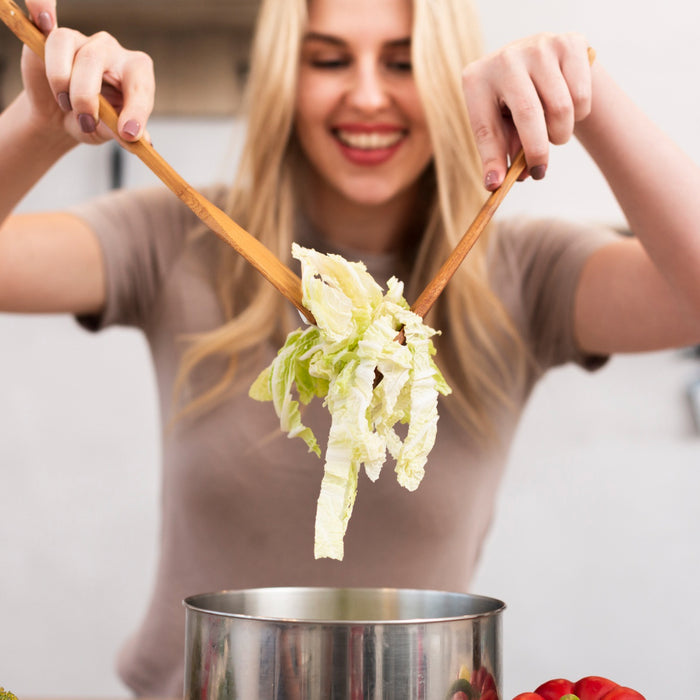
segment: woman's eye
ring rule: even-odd
[[[324,69],[336,69],[346,67],[350,62],[344,58],[317,58],[310,61],[311,65],[315,68]]]
[[[412,65],[411,61],[389,61],[387,64],[390,69],[399,72],[405,72],[410,73],[412,70]]]
[[[404,73],[408,73],[412,72],[412,63],[410,51],[399,50],[397,51],[388,51],[383,57],[383,62],[386,68],[394,72]]]

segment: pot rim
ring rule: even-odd
[[[182,602],[188,612],[252,621],[306,625],[346,626],[351,625],[401,625],[432,624],[480,619],[500,615],[506,608],[506,604],[498,599],[478,594],[444,591],[433,589],[378,587],[358,587],[272,586],[246,589],[227,589],[188,596]],[[211,601],[234,595],[264,595],[273,593],[318,594],[330,593],[339,594],[366,594],[371,593],[458,598],[481,604],[486,609],[476,612],[453,615],[423,617],[409,617],[401,619],[362,618],[354,619],[334,619],[264,615],[217,610]]]

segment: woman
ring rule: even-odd
[[[522,144],[532,178],[545,176],[550,146],[578,137],[606,176],[636,237],[620,241],[608,232],[557,222],[498,222],[470,255],[427,321],[441,330],[438,359],[455,393],[442,403],[437,442],[418,492],[406,493],[387,475],[375,484],[362,483],[346,539],[344,561],[313,560],[313,520],[322,466],[301,443],[280,435],[273,410],[246,397],[251,379],[274,355],[286,332],[300,323],[288,304],[166,191],[122,192],[67,212],[11,216],[12,207],[52,164],[78,143],[96,143],[112,137],[97,120],[97,93],[104,79],[120,111],[120,138],[131,141],[145,134],[153,99],[153,78],[149,58],[123,49],[107,35],[88,37],[56,27],[56,8],[47,0],[27,2],[37,25],[47,34],[46,68],[25,50],[23,61],[25,90],[0,117],[0,170],[7,185],[0,193],[0,310],[73,312],[91,329],[124,322],[143,329],[154,357],[164,422],[162,548],[152,601],[143,623],[119,658],[122,678],[138,695],[180,694],[182,685],[183,596],[208,590],[270,585],[393,586],[467,590],[491,516],[495,494],[517,418],[534,383],[550,366],[573,360],[593,369],[610,353],[686,345],[700,341],[700,202],[677,193],[700,188],[700,171],[634,107],[597,62],[590,68],[582,36],[534,36],[482,58],[474,15],[465,0],[316,0],[263,4],[253,52],[248,135],[237,182],[230,192],[214,187],[207,193],[287,262],[292,241],[364,261],[379,282],[394,274],[407,281],[407,297],[413,300],[470,221],[487,193],[502,182],[508,157]],[[304,419],[320,436],[328,429],[326,410],[312,403]]]

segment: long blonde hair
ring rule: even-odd
[[[412,45],[413,72],[431,134],[434,156],[428,180],[433,182],[426,227],[405,289],[409,302],[426,285],[462,235],[485,198],[480,165],[461,89],[461,69],[481,54],[482,48],[478,18],[469,0],[412,0],[414,13]],[[247,135],[236,180],[227,205],[228,212],[283,260],[289,262],[296,210],[294,175],[299,171],[301,154],[293,132],[293,115],[300,48],[307,19],[307,0],[262,0],[252,52],[247,99],[248,108]],[[506,405],[511,391],[522,379],[527,357],[515,328],[489,286],[486,265],[487,234],[483,235],[442,295],[427,321],[447,331],[439,339],[437,360],[453,389],[452,403],[460,420],[478,437],[492,434],[487,414],[494,405]],[[194,368],[211,356],[225,356],[228,369],[212,388],[191,400],[186,410],[197,410],[226,394],[235,373],[238,353],[269,339],[280,341],[290,329],[287,305],[277,291],[233,252],[226,256],[218,278],[218,292],[227,321],[221,327],[196,337],[183,356],[178,383],[181,388]]]

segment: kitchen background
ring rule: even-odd
[[[643,691],[650,700],[661,700],[694,690],[700,659],[700,607],[696,604],[700,571],[700,355],[691,349],[617,357],[592,377],[573,367],[553,371],[538,388],[520,427],[494,525],[472,590],[507,601],[504,623],[505,698],[555,676],[606,675]],[[140,619],[150,591],[158,539],[159,445],[153,379],[145,344],[135,332],[115,328],[95,337],[78,329],[70,317],[0,316],[0,684],[22,696],[118,696],[126,692],[112,670],[116,651]],[[154,1],[118,4],[88,0],[59,0],[59,18],[87,29],[108,26],[127,44],[153,53],[159,80],[158,113],[149,127],[156,148],[195,186],[231,176],[245,127],[236,115],[245,68],[246,36],[256,8],[253,0]],[[652,4],[590,0],[586,3],[557,0],[480,1],[489,49],[538,30],[575,30],[585,33],[603,63],[641,104],[696,160],[700,159],[697,6],[681,0]],[[517,184],[503,206],[502,215],[547,214],[625,225],[605,183],[577,143],[555,148],[545,182]],[[154,183],[154,177],[133,157],[109,146],[79,149],[54,168],[21,205],[26,210],[64,206],[119,185],[131,187]],[[19,44],[7,31],[0,32],[0,95],[5,103],[16,91]]]

